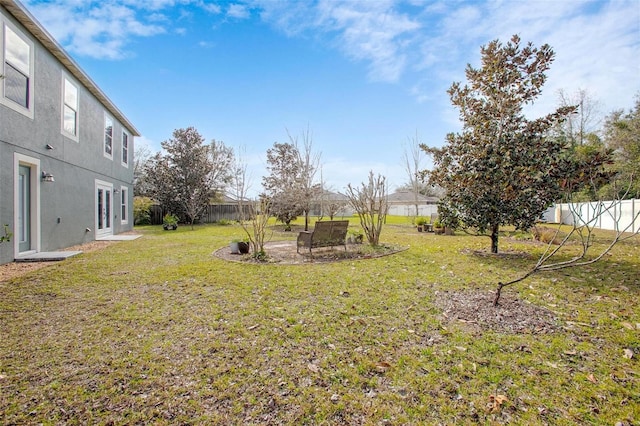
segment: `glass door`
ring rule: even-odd
[[[112,223],[112,219],[113,189],[111,185],[107,185],[98,183],[96,185],[96,238],[98,238],[113,234]]]
[[[18,224],[17,235],[19,248],[19,252],[26,252],[32,250],[31,243],[31,167],[27,165],[19,165],[18,178]]]

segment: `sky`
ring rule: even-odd
[[[570,94],[583,89],[598,103],[602,116],[619,109],[629,110],[640,91],[640,0],[587,1],[569,0],[428,1],[424,0],[328,0],[306,1],[254,0],[238,1],[173,0],[21,0],[29,10],[141,132],[135,143],[159,152],[161,142],[170,139],[174,130],[193,126],[208,142],[214,139],[234,148],[248,166],[253,192],[261,191],[261,177],[266,174],[266,149],[310,132],[313,151],[321,155],[322,177],[327,188],[344,193],[347,184],[358,186],[367,180],[369,171],[386,177],[390,192],[409,181],[403,158],[413,140],[432,146],[442,146],[447,133],[460,130],[457,110],[452,107],[446,91],[454,81],[465,82],[465,66],[480,67],[480,47],[496,39],[506,43],[514,33],[537,46],[549,44],[557,54],[541,96],[526,112],[531,118],[550,113],[558,106],[558,89]],[[428,158],[420,164],[430,167]]]

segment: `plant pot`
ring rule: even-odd
[[[438,235],[444,234],[444,228],[434,228],[434,233]]]
[[[231,242],[230,244],[230,248],[231,254],[240,254],[239,243],[240,242]]]
[[[249,243],[245,242],[238,242],[238,249],[240,254],[248,254],[249,252],[250,247]]]
[[[423,227],[422,225],[418,225],[417,228],[418,232],[423,232]]]
[[[163,224],[163,229],[166,230],[175,230],[177,229],[177,225],[175,225]]]

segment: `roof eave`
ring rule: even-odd
[[[66,52],[63,48],[18,0],[0,0],[0,4],[42,44],[55,58],[59,60],[68,71],[72,75],[87,88],[87,90],[101,102],[113,116],[127,128],[131,132],[133,136],[140,136],[139,132],[136,128],[97,85],[80,67]]]

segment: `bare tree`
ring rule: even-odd
[[[266,241],[267,227],[268,220],[270,216],[270,200],[266,197],[261,197],[257,200],[251,200],[248,195],[250,187],[250,178],[247,173],[247,165],[238,151],[232,171],[232,179],[230,187],[231,196],[236,199],[236,203],[239,221],[242,228],[250,242],[252,249],[252,256],[257,259],[261,260],[266,257],[265,245]]]
[[[351,205],[356,211],[359,217],[365,235],[370,245],[374,247],[378,246],[383,223],[384,223],[388,212],[388,207],[386,177],[379,175],[375,178],[372,170],[370,171],[369,175],[368,184],[362,183],[360,187],[355,188],[348,184],[347,189],[347,196]]]
[[[152,159],[152,153],[151,149],[148,145],[136,144],[135,149],[133,167],[133,172],[134,196],[147,196],[150,192],[149,184],[146,180],[145,170]]]
[[[212,193],[215,198],[219,198],[222,194],[228,185],[232,184],[233,178],[234,156],[233,149],[225,145],[224,142],[213,139],[208,147],[208,154],[210,162],[212,165],[210,176],[210,180],[212,183]]]
[[[303,146],[300,148],[297,137],[292,137],[287,128],[287,133],[290,141],[296,149],[299,174],[298,181],[299,186],[298,190],[299,204],[303,211],[305,219],[305,231],[308,231],[309,219],[309,214],[312,204],[317,197],[321,194],[322,188],[321,184],[315,183],[315,175],[320,166],[321,152],[313,152],[313,139],[309,128],[307,126],[307,130],[302,132],[302,138]]]
[[[577,106],[577,110],[574,114],[570,114],[562,124],[565,135],[569,140],[573,146],[578,145],[583,145],[588,138],[588,134],[595,134],[599,126],[601,120],[600,103],[595,99],[591,95],[587,90],[579,89],[572,94],[567,94],[562,88],[558,92],[559,103],[561,107],[566,107]]]
[[[422,160],[424,156],[424,151],[420,148],[421,143],[416,130],[416,134],[413,138],[409,138],[409,145],[404,147],[403,160],[408,179],[408,186],[414,195],[415,217],[419,216],[419,204],[418,197],[420,193],[421,185],[422,181],[421,176],[422,164]]]
[[[559,240],[561,223],[557,228],[547,247],[534,266],[518,277],[504,283],[499,281],[493,305],[498,306],[503,288],[518,283],[539,272],[552,271],[589,265],[601,260],[616,244],[640,234],[640,229],[634,229],[634,224],[640,220],[640,211],[636,213],[627,225],[621,225],[622,213],[621,205],[625,195],[610,201],[601,201],[590,203],[567,203],[572,217],[571,229],[554,248],[553,242]],[[614,222],[613,236],[600,249],[593,253],[595,238],[594,232],[601,220],[606,217]],[[579,250],[568,258],[562,255],[569,251],[568,247],[575,247],[575,244],[569,244],[569,240],[578,242]],[[631,181],[627,187],[632,188]]]

